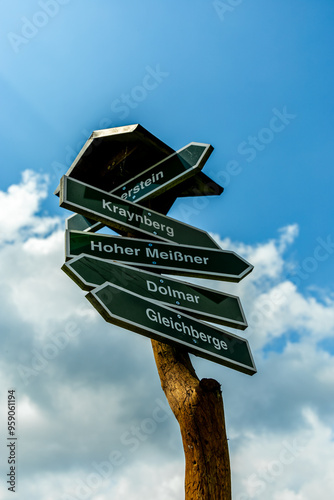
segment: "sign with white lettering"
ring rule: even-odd
[[[219,195],[223,192],[223,188],[216,183],[209,177],[202,172],[199,172],[189,179],[176,186],[172,187],[167,191],[155,198],[143,196],[139,203],[145,207],[156,211],[161,214],[167,214],[174,202],[179,197],[193,197]],[[83,230],[89,232],[95,232],[104,227],[103,224],[87,218],[79,214],[74,214],[66,219],[66,229]],[[187,205],[187,210],[190,214],[194,214],[194,209]],[[59,194],[60,187],[57,192]],[[103,189],[106,192],[105,186]],[[88,184],[92,186],[94,184]]]
[[[72,259],[63,265],[62,269],[67,274],[84,290],[91,290],[97,286],[109,282],[153,301],[158,301],[200,319],[243,330],[248,326],[238,297],[192,284],[180,281],[117,263],[82,254],[78,257]]]
[[[138,124],[124,126],[94,131],[86,142],[68,170],[66,175],[109,192],[135,177],[141,172],[169,157],[175,153],[173,149]],[[191,178],[196,179],[195,184],[187,181],[177,185],[176,191],[172,188],[173,193],[170,197],[169,208],[164,209],[162,213],[167,213],[170,207],[178,196],[184,196],[219,195],[224,189],[200,171]],[[162,205],[160,196],[159,202],[149,207],[159,211]],[[59,185],[54,194],[59,195]],[[197,191],[194,195],[193,188]],[[164,203],[165,208],[168,204]]]
[[[98,234],[67,230],[65,246],[66,258],[69,259],[83,253],[109,260],[114,260],[141,267],[150,269],[154,268],[157,272],[229,281],[238,282],[252,271],[253,267],[245,260],[232,251],[182,245],[173,245],[166,243]]]
[[[148,236],[154,239],[176,243],[193,245],[211,248],[219,248],[219,246],[206,232],[158,213],[135,204],[71,178],[63,176],[60,185],[60,206],[77,212],[82,215],[98,221],[122,234],[130,234],[143,237]]]
[[[256,374],[256,368],[248,344],[247,340],[204,323],[174,309],[151,301],[136,294],[109,283],[106,283],[87,294],[88,299],[104,318],[107,321],[145,336],[174,345],[184,346],[190,352],[196,355],[250,375]]]
[[[101,130],[95,130],[82,149],[65,175],[108,192],[114,192],[122,185],[122,197],[131,200],[131,196],[137,196],[132,201],[138,202],[138,192],[142,205],[165,215],[177,198],[187,196],[204,196],[218,195],[223,192],[223,188],[200,171],[213,150],[212,145],[193,142],[176,152],[142,127],[138,124]],[[67,229],[96,232],[104,225],[76,214],[67,219]],[[139,178],[143,172],[150,171],[145,178]],[[131,186],[132,179],[137,179],[136,185]],[[59,185],[54,194],[59,195]],[[147,190],[145,195],[142,190]],[[174,177],[170,177],[174,171]]]
[[[139,202],[142,198],[155,197],[167,190],[171,187],[183,181],[193,175],[202,168],[213,150],[212,146],[208,144],[202,144],[193,142],[159,162],[117,188],[111,191],[111,193],[122,198],[122,199]]]

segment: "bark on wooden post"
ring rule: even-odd
[[[156,341],[152,340],[153,350],[162,386],[170,406],[180,426],[185,456],[185,500],[231,500],[231,479],[228,444],[226,434],[224,412],[222,395],[219,383],[212,379],[198,379],[187,352]]]

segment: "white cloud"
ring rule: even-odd
[[[27,498],[55,500],[75,490],[78,478],[84,480],[93,472],[92,463],[106,461],[112,450],[120,449],[126,460],[92,493],[91,500],[105,500],[113,496],[119,500],[133,498],[139,500],[150,497],[162,500],[183,498],[183,453],[178,425],[171,414],[150,433],[145,431],[145,422],[152,420],[157,399],[164,402],[149,340],[105,323],[84,298],[84,293],[60,270],[64,257],[64,235],[58,217],[38,215],[47,192],[46,178],[27,170],[18,186],[11,186],[7,193],[0,194],[0,206],[12,206],[15,223],[6,225],[6,237],[0,250],[2,337],[2,349],[0,357],[1,398],[5,400],[7,387],[17,386],[21,434],[20,449],[20,485]],[[233,475],[233,488],[235,499],[315,500],[319,497],[330,498],[334,487],[332,476],[334,451],[333,431],[334,398],[332,392],[334,377],[333,354],[326,350],[322,341],[332,338],[334,330],[334,305],[331,297],[321,301],[311,291],[305,294],[288,277],[291,264],[285,257],[298,234],[298,226],[292,225],[279,230],[277,238],[254,245],[219,239],[223,248],[234,250],[255,265],[255,270],[238,285],[204,280],[200,283],[241,296],[250,327],[244,333],[249,339],[259,373],[250,377],[194,357],[194,366],[206,377],[211,376],[222,382]],[[132,453],[129,439],[143,424],[142,441],[136,436],[138,447]],[[303,448],[290,464],[287,446],[302,444]],[[33,371],[26,381],[19,373],[18,365]],[[128,441],[119,441],[124,432]]]
[[[304,498],[301,494],[297,494],[294,492],[290,490],[285,489],[282,491],[274,494],[273,500],[304,500]]]
[[[232,463],[234,479],[238,486],[235,496],[236,500],[261,499],[274,498],[278,500],[284,499],[305,500],[320,498],[331,498],[334,482],[331,471],[334,465],[334,443],[332,439],[332,430],[321,422],[311,408],[305,408],[302,413],[304,425],[292,432],[264,432],[244,436],[243,442],[233,458]]]
[[[0,243],[15,241],[32,234],[39,235],[45,235],[56,227],[59,223],[59,218],[46,216],[40,217],[36,215],[40,207],[41,201],[47,197],[48,193],[48,177],[26,169],[22,174],[22,180],[20,184],[10,186],[7,192],[0,191],[0,220],[1,232]]]
[[[127,466],[126,473],[122,470],[116,479],[111,468],[108,472],[107,464],[97,464],[97,468],[92,469],[87,473],[81,473],[76,470],[69,470],[65,473],[60,473],[56,471],[52,473],[35,474],[28,478],[20,477],[18,492],[18,498],[25,500],[35,499],[48,500],[109,500],[113,498],[120,500],[146,500],[150,498],[162,500],[184,500],[183,463],[172,460],[169,464],[161,465],[153,462],[146,464],[139,461]],[[0,492],[2,500],[9,500],[13,497],[13,493],[6,491],[5,487],[0,484]]]
[[[127,472],[127,474],[122,476],[115,487],[111,487],[105,496],[97,496],[95,500],[107,500],[111,497],[120,500],[127,500],[131,498],[138,500],[145,500],[152,498],[162,500],[184,500],[184,473],[183,468],[184,466],[182,462],[172,462],[166,466],[150,463],[151,464],[135,463]],[[141,480],[145,476],[146,481]]]
[[[38,238],[34,236],[23,242],[19,241],[14,244],[7,245],[0,250],[0,270],[3,286],[6,286],[6,298],[15,309],[18,319],[31,325],[34,329],[36,335],[42,336],[54,331],[55,320],[65,323],[68,317],[74,313],[81,314],[85,309],[90,310],[89,305],[80,291],[61,269],[64,259],[64,230],[57,230],[47,236]]]
[[[285,261],[284,254],[298,235],[298,225],[291,225],[279,230],[278,238],[254,246],[231,242],[229,239],[220,240],[217,236],[215,238],[222,248],[234,251],[254,265],[254,271],[238,284],[218,284],[219,289],[241,296],[249,326],[246,332],[247,337],[251,338],[252,348],[262,348],[274,339],[283,336],[292,330],[303,336],[308,336],[313,343],[334,335],[334,300],[329,297],[324,301],[320,302],[311,295],[304,295],[289,278],[292,263]]]
[[[222,239],[217,235],[212,235],[221,247],[226,250],[231,250],[235,251],[254,266],[254,270],[246,279],[249,283],[249,279],[253,282],[257,283],[261,280],[278,278],[282,273],[285,264],[283,255],[288,246],[292,244],[299,232],[298,226],[294,224],[285,227],[279,230],[279,238],[270,240],[266,242],[253,245],[246,245],[241,242],[233,242],[228,238]]]

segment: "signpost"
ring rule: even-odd
[[[110,283],[106,283],[96,288],[87,294],[87,298],[107,321],[148,337],[174,345],[185,346],[189,352],[202,357],[250,375],[257,372],[249,348],[247,340],[241,338],[214,327],[210,326],[183,313],[177,312],[171,308],[146,299],[137,294],[130,292]]]
[[[130,234],[143,237],[147,236],[157,240],[201,246],[209,248],[219,248],[218,244],[209,236],[206,232],[128,201],[76,180],[63,176],[60,185],[60,206],[69,209],[77,211],[80,214],[98,221],[122,234]]]
[[[178,196],[221,194],[222,188],[200,171],[213,150],[212,145],[193,142],[175,152],[137,124],[113,129],[95,131],[82,149],[56,191],[60,198],[60,206],[75,211],[76,215],[68,218],[65,242],[66,262],[62,269],[82,288],[90,291],[89,298],[110,321],[126,325],[132,323],[123,310],[123,319],[117,318],[115,311],[106,312],[107,303],[100,298],[109,290],[132,304],[151,304],[184,316],[191,321],[204,320],[243,330],[248,326],[238,297],[164,276],[169,274],[234,282],[238,282],[252,271],[253,266],[234,252],[222,249],[206,232],[166,216],[165,213]],[[94,233],[106,225],[123,236]],[[210,359],[215,359],[217,347],[202,346]],[[136,329],[143,333],[147,321],[143,324],[138,320]],[[255,366],[250,364],[244,373],[254,373]],[[153,338],[159,338],[159,329],[155,324]],[[173,329],[166,320],[161,326]],[[190,344],[193,349],[194,340]]]
[[[160,302],[175,309],[200,319],[243,330],[248,326],[239,298],[235,296],[156,274],[102,259],[83,254],[65,263],[62,268],[82,289],[89,291],[107,282],[132,292],[154,302]]]
[[[234,282],[238,282],[252,271],[253,266],[234,252],[223,250],[206,232],[165,216],[177,197],[221,194],[222,188],[202,173],[201,169],[212,151],[212,146],[200,143],[192,143],[176,152],[137,124],[123,127],[94,132],[80,152],[56,191],[60,198],[60,206],[78,212],[67,220],[65,244],[66,261],[62,268],[82,289],[88,291],[87,298],[106,321],[150,338],[162,387],[180,426],[186,461],[185,487],[187,499],[197,498],[199,491],[203,499],[219,498],[231,500],[231,480],[222,395],[219,383],[211,379],[199,380],[189,358],[188,352],[249,375],[257,373],[247,340],[205,322],[216,323],[241,330],[248,326],[238,297],[165,276],[169,274]],[[96,234],[105,224],[123,236]]]
[[[66,260],[83,253],[109,260],[122,262],[132,265],[165,273],[228,281],[238,282],[253,270],[253,266],[234,252],[193,246],[179,245],[171,245],[167,243],[97,234],[66,230]]]

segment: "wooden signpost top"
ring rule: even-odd
[[[141,172],[172,155],[175,151],[140,125],[135,124],[126,126],[94,131],[84,145],[66,174],[68,176],[109,192],[135,177]],[[222,194],[223,188],[203,173],[198,171],[197,175],[172,188],[166,193],[154,199],[149,199],[142,203],[143,205],[163,213],[167,213],[177,198],[186,196],[217,195]],[[59,185],[54,194],[59,195]]]

